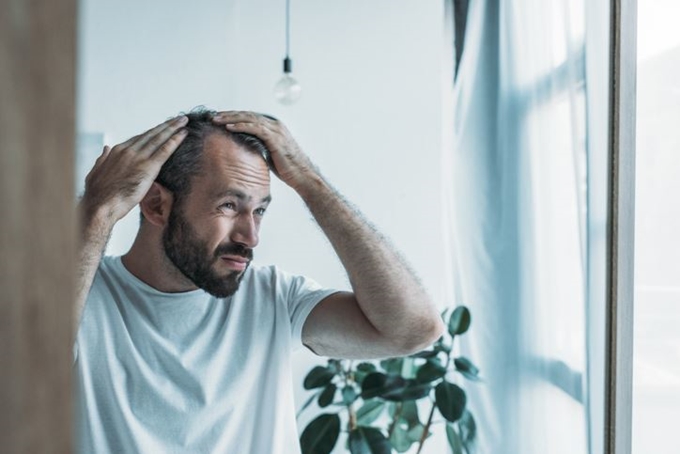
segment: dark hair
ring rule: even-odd
[[[269,163],[269,152],[263,142],[258,138],[252,135],[241,133],[234,133],[229,131],[221,125],[217,125],[212,122],[212,118],[218,112],[198,107],[186,115],[189,120],[185,128],[188,134],[177,149],[162,167],[156,181],[172,192],[174,196],[176,204],[190,193],[192,177],[200,174],[202,170],[202,158],[205,141],[210,134],[223,134],[244,148],[260,155]]]

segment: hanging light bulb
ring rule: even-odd
[[[274,93],[277,101],[285,105],[290,105],[296,102],[301,97],[302,88],[296,79],[292,75],[292,69],[291,71],[292,61],[287,56],[284,60],[284,73],[281,79],[277,83],[274,88]]]
[[[286,0],[286,55],[283,61],[283,76],[276,84],[274,88],[275,99],[282,104],[286,105],[290,105],[296,102],[300,97],[302,92],[302,88],[296,79],[292,75],[292,61],[290,57],[290,0]]]

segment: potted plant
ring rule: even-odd
[[[454,454],[471,454],[476,436],[476,425],[472,414],[467,408],[467,397],[464,390],[451,380],[456,373],[472,381],[480,381],[478,368],[466,357],[454,355],[454,338],[465,333],[471,324],[470,310],[460,305],[449,316],[445,310],[442,316],[449,330],[428,349],[406,357],[384,359],[376,363],[329,359],[327,366],[316,366],[305,377],[303,387],[314,392],[301,409],[298,416],[314,401],[326,411],[311,421],[301,434],[300,441],[303,454],[328,454],[334,449],[342,430],[347,433],[347,447],[352,454],[385,454],[408,451],[415,443],[420,454],[435,424],[444,423],[448,441]],[[429,409],[425,414],[419,414],[419,407]]]

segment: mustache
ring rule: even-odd
[[[253,256],[253,249],[244,246],[240,244],[225,244],[217,247],[215,251],[215,259],[223,255],[235,255],[240,256],[249,260],[252,260]]]

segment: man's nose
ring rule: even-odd
[[[259,241],[258,226],[254,217],[248,214],[244,214],[239,216],[232,230],[230,239],[232,242],[241,244],[249,248],[253,248],[257,245]]]

